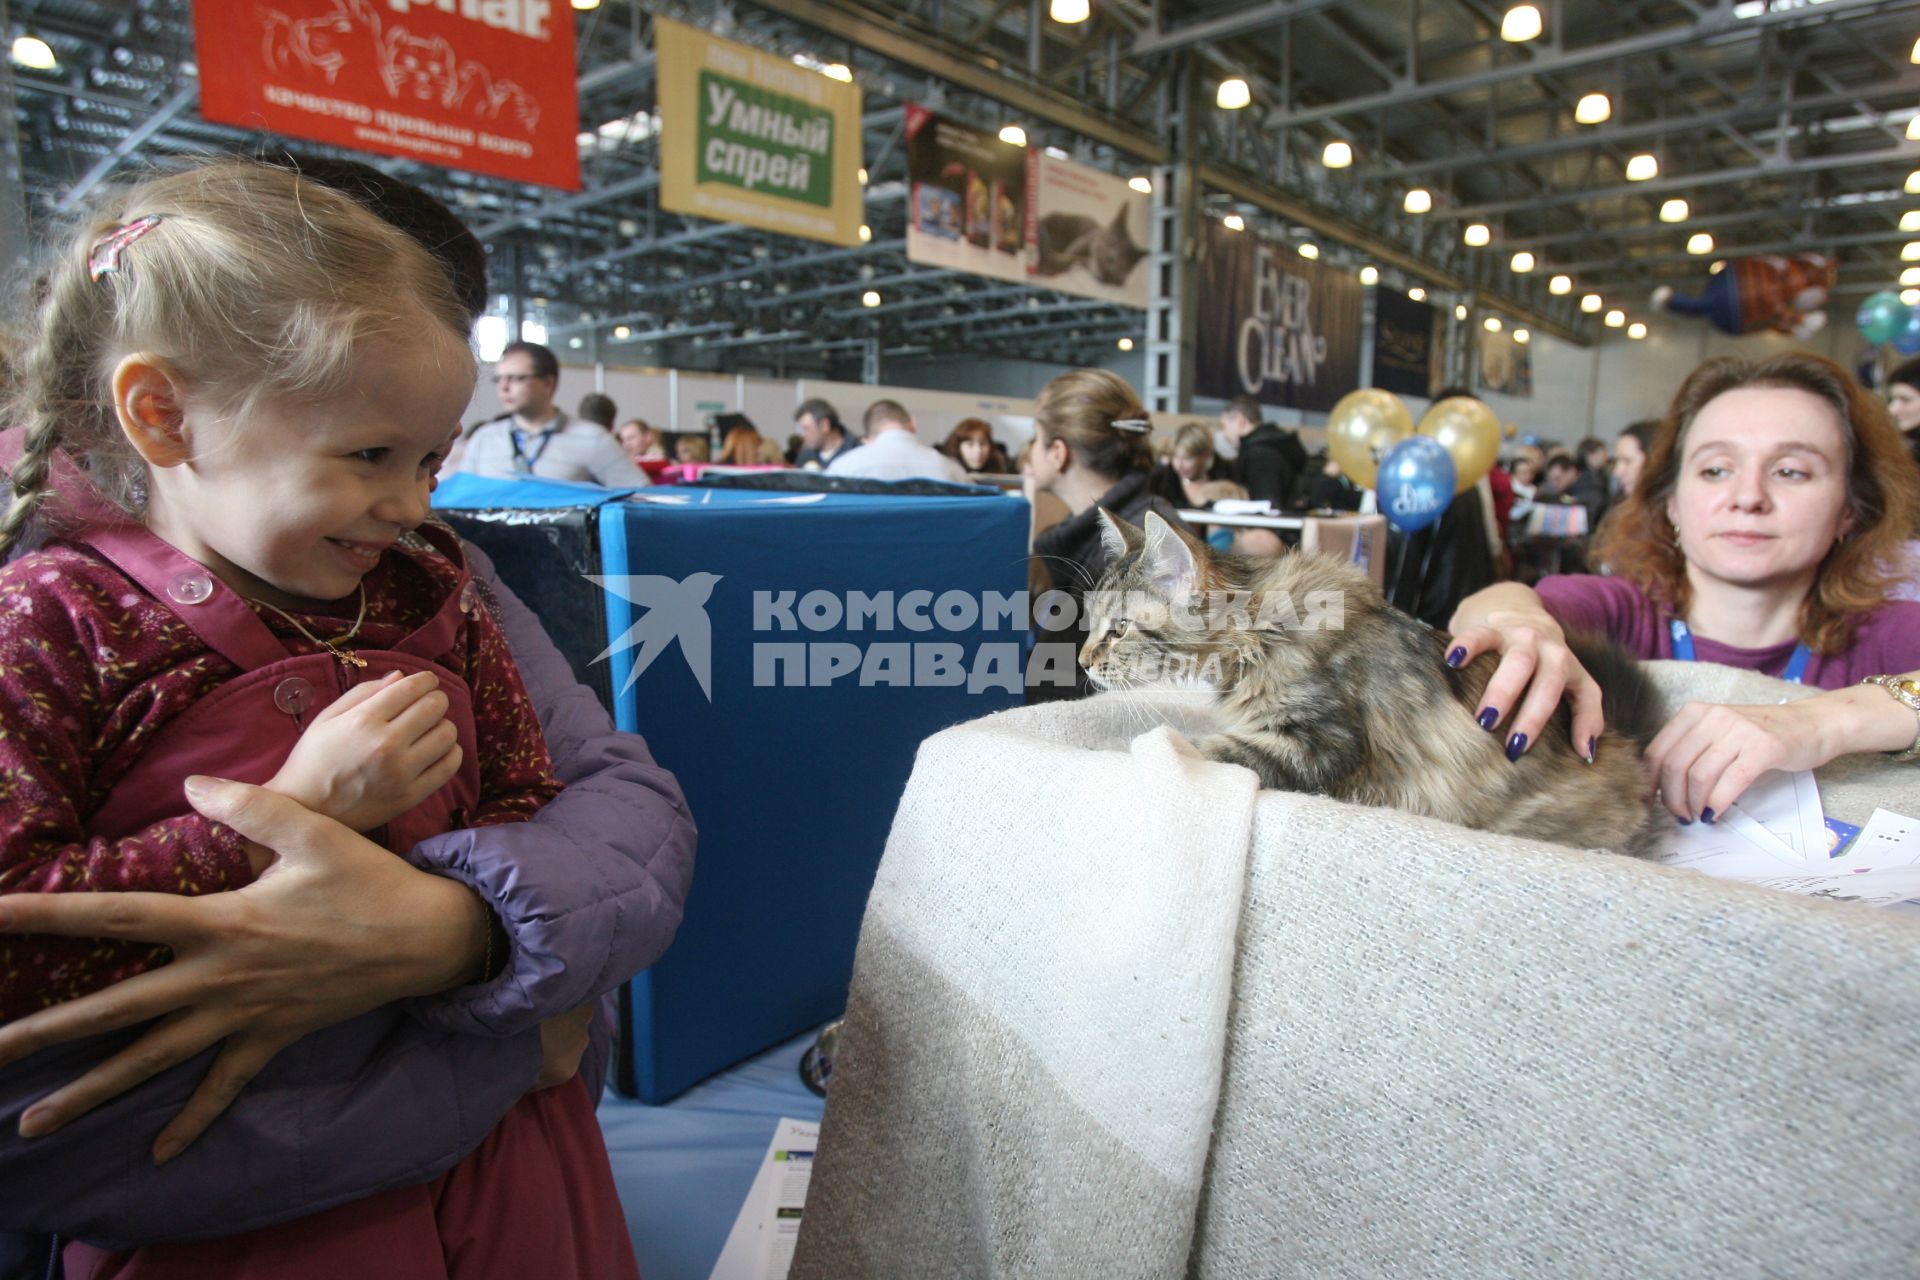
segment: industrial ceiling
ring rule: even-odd
[[[1696,288],[1715,261],[1750,253],[1826,251],[1839,257],[1841,296],[1894,286],[1920,211],[1920,123],[1920,0],[1545,0],[1537,38],[1502,40],[1506,0],[1265,0],[1254,4],[1093,0],[1090,20],[1056,23],[1043,0],[922,0],[908,4],[760,0],[713,6],[605,0],[577,15],[583,191],[568,194],[384,157],[369,160],[446,198],[487,242],[503,314],[544,324],[554,346],[620,363],[851,376],[878,356],[966,354],[1091,363],[1148,331],[1142,312],[908,262],[903,106],[918,101],[983,128],[1020,123],[1032,143],[1119,174],[1155,177],[1163,200],[1176,164],[1192,165],[1200,218],[1236,213],[1268,236],[1318,245],[1325,261],[1379,270],[1381,288],[1422,287],[1583,343],[1599,335],[1599,317],[1579,308],[1585,294],[1641,315],[1656,284]],[[849,66],[864,92],[867,244],[846,250],[659,210],[650,22],[659,14],[784,55]],[[211,151],[322,150],[201,120],[190,0],[14,0],[0,10],[9,34],[43,38],[58,59],[51,70],[9,65],[0,82],[17,135],[19,213],[33,236],[93,186],[153,159]],[[1246,79],[1252,104],[1232,112],[1214,105],[1220,81]],[[1606,95],[1607,119],[1580,124],[1583,98]],[[1353,162],[1329,168],[1331,142],[1346,142]],[[1413,189],[1428,192],[1430,211],[1407,212]],[[1474,224],[1486,227],[1486,245],[1465,243]]]

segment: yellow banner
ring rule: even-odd
[[[661,207],[666,210],[849,246],[857,245],[864,216],[858,173],[862,163],[860,88],[805,69],[789,61],[665,18],[655,19],[660,127]]]

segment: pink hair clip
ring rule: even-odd
[[[120,271],[120,259],[125,249],[160,223],[162,215],[148,215],[130,222],[110,232],[94,243],[89,256],[88,265],[90,278],[97,282],[102,276]]]

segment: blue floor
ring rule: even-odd
[[[816,1034],[811,1031],[704,1082],[664,1106],[651,1106],[606,1092],[598,1110],[643,1280],[706,1280],[748,1192],[761,1159],[782,1115],[818,1122],[825,1102],[807,1090],[798,1077],[798,1062]]]

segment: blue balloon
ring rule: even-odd
[[[1909,308],[1901,330],[1892,337],[1891,344],[1900,355],[1909,356],[1920,354],[1920,306]]]
[[[1910,309],[1900,302],[1898,294],[1892,291],[1881,291],[1870,295],[1864,300],[1856,314],[1856,324],[1863,337],[1870,343],[1878,345],[1892,340],[1903,329]]]
[[[1410,534],[1435,522],[1445,512],[1454,494],[1457,473],[1452,459],[1444,447],[1431,437],[1416,434],[1398,442],[1383,456],[1378,469],[1377,491],[1379,508],[1390,523]]]

